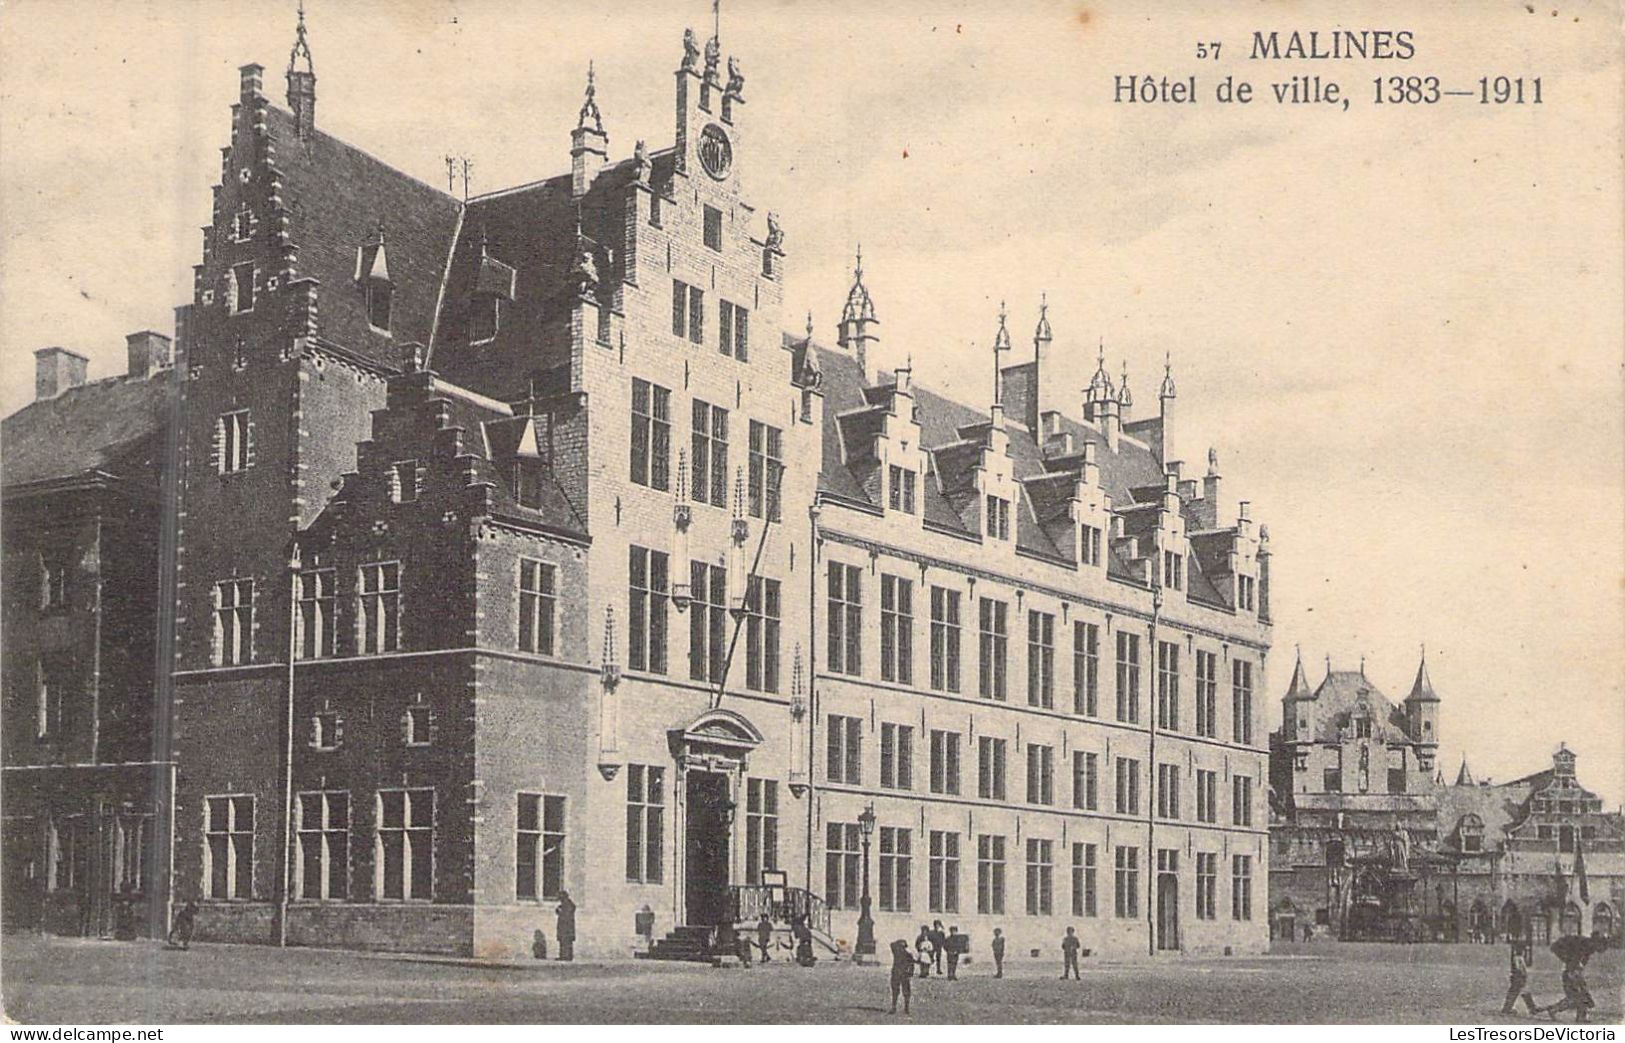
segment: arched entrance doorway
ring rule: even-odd
[[[1581,912],[1579,906],[1573,902],[1568,902],[1563,907],[1560,920],[1560,935],[1566,936],[1579,934],[1581,929]]]
[[[1503,905],[1501,913],[1502,930],[1506,938],[1510,939],[1524,936],[1524,927],[1521,915],[1516,904],[1509,900]]]
[[[683,727],[669,731],[668,738],[677,767],[677,833],[682,843],[674,895],[677,921],[686,925],[715,925],[729,919],[734,857],[732,837],[741,781],[750,754],[764,739],[759,730],[742,714],[719,708],[706,710]]]
[[[1616,929],[1615,916],[1611,906],[1606,902],[1599,902],[1594,907],[1592,913],[1593,933],[1599,932],[1605,937],[1613,937]]]
[[[1493,931],[1488,911],[1482,900],[1475,900],[1469,911],[1469,930],[1471,939],[1476,942],[1485,942],[1493,940]]]

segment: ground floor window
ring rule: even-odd
[[[1028,915],[1050,915],[1053,911],[1053,841],[1045,839],[1028,838],[1026,842],[1027,863],[1026,868],[1026,904]]]
[[[934,830],[930,833],[929,868],[929,907],[931,912],[957,913],[959,908],[960,836],[957,832]]]
[[[842,823],[830,822],[826,829],[825,900],[831,909],[853,909],[859,906],[860,866],[860,826],[856,823]]]
[[[430,789],[394,789],[379,791],[378,798],[376,892],[379,898],[389,900],[429,900],[432,896],[434,791]]]
[[[658,883],[663,879],[663,841],[664,771],[663,767],[628,764],[627,770],[626,847],[626,879],[633,882]]]
[[[1232,916],[1235,921],[1250,920],[1252,916],[1252,856],[1237,855],[1232,857]]]
[[[309,900],[343,900],[348,896],[349,840],[350,821],[348,791],[302,792],[296,805],[296,827],[299,852],[295,892],[299,898]]]
[[[1115,915],[1120,918],[1137,918],[1139,914],[1138,898],[1139,890],[1138,848],[1126,846],[1118,846],[1115,851],[1115,884],[1114,907]]]
[[[746,878],[748,884],[761,884],[763,872],[777,869],[778,807],[777,781],[750,777],[747,781],[746,831]]]
[[[979,835],[978,840],[977,878],[978,888],[978,914],[1003,914],[1005,910],[1005,837],[1001,835]]]
[[[1072,915],[1093,917],[1097,916],[1097,848],[1095,844],[1073,843],[1072,848]]]
[[[1195,914],[1198,919],[1211,920],[1216,918],[1217,853],[1199,852],[1196,855],[1196,905]]]
[[[516,898],[537,900],[558,898],[562,888],[564,841],[565,837],[565,800],[563,796],[534,793],[518,793],[517,798],[516,872]]]
[[[252,899],[255,798],[251,795],[207,796],[204,801],[204,879],[206,899]]]
[[[895,827],[880,827],[880,908],[885,911],[907,912],[911,906],[911,871],[912,859],[910,829]]]

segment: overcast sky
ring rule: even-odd
[[[918,378],[981,404],[999,300],[1007,298],[1020,359],[1046,291],[1069,402],[1079,403],[1101,337],[1115,373],[1126,360],[1140,416],[1153,409],[1164,351],[1173,352],[1183,455],[1197,467],[1215,445],[1231,497],[1248,499],[1273,536],[1275,640],[1267,684],[1272,720],[1300,643],[1312,679],[1366,659],[1369,678],[1396,700],[1408,691],[1423,642],[1443,705],[1441,765],[1452,778],[1464,751],[1475,773],[1504,779],[1544,768],[1560,740],[1579,752],[1582,779],[1615,804],[1625,792],[1625,402],[1622,392],[1621,71],[1618,14],[1599,4],[1529,10],[1521,3],[1356,5],[1236,3],[1223,15],[1174,4],[724,3],[723,50],[740,58],[748,103],[736,156],[751,202],[782,215],[793,330],[809,308],[831,338],[858,239],[882,323],[884,366],[912,354]],[[172,327],[172,307],[187,301],[242,63],[259,61],[280,104],[294,3],[12,0],[0,13],[0,404],[7,413],[32,397],[32,350],[57,343],[90,355],[92,377],[123,372],[125,332]],[[308,2],[322,128],[438,186],[448,151],[471,156],[476,193],[564,172],[589,58],[614,157],[672,142],[672,79],[684,24],[709,35],[709,3]],[[1416,55],[1406,62],[1248,61],[1252,31],[1408,29]],[[1451,96],[1432,106],[1372,105],[1372,76],[1439,75],[1446,89],[1476,90],[1479,75],[1541,77],[1543,105],[1496,106]],[[1114,105],[1117,73],[1200,77],[1196,106]],[[1299,72],[1339,81],[1351,108],[1275,105],[1267,85]],[[1252,106],[1217,106],[1210,92],[1225,74],[1255,83]],[[1220,62],[1196,60],[1197,41],[1221,41]]]

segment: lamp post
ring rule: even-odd
[[[859,817],[863,847],[862,889],[855,956],[874,956],[876,947],[871,909],[869,862],[871,838],[876,824],[876,817],[872,800]]]

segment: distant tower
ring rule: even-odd
[[[606,162],[608,140],[596,100],[595,74],[593,64],[589,63],[584,100],[578,116],[578,126],[571,132],[572,197],[578,199],[585,195],[599,171]]]
[[[1439,706],[1441,701],[1434,691],[1427,670],[1424,648],[1416,677],[1410,692],[1404,701],[1404,709],[1411,736],[1416,745],[1419,767],[1424,771],[1432,771],[1439,740]]]
[[[878,324],[873,301],[863,281],[861,244],[856,253],[853,284],[849,292],[838,328],[838,343],[841,348],[855,355],[862,370],[865,385],[873,385],[876,380],[876,346],[879,338],[872,328]]]
[[[312,56],[307,37],[304,7],[301,1],[298,10],[298,22],[295,42],[291,50],[287,70],[287,104],[295,119],[298,135],[301,140],[307,140],[315,129],[316,79]]]
[[[1047,398],[1048,389],[1053,380],[1049,372],[1052,335],[1051,328],[1047,318],[1047,295],[1041,298],[1040,313],[1034,334],[1034,372],[1031,393],[1029,397],[1029,415],[1026,419],[1035,439],[1042,444],[1048,435],[1042,428],[1046,413],[1058,412],[1057,404]]]
[[[1096,370],[1086,391],[1084,413],[1086,419],[1094,423],[1104,433],[1109,448],[1115,451],[1117,447],[1120,425],[1118,394],[1106,369],[1104,350],[1102,341]]]
[[[1176,388],[1171,373],[1171,352],[1165,356],[1165,375],[1159,390],[1160,418],[1160,436],[1158,448],[1161,460],[1165,466],[1172,461],[1180,460],[1174,438]]]

